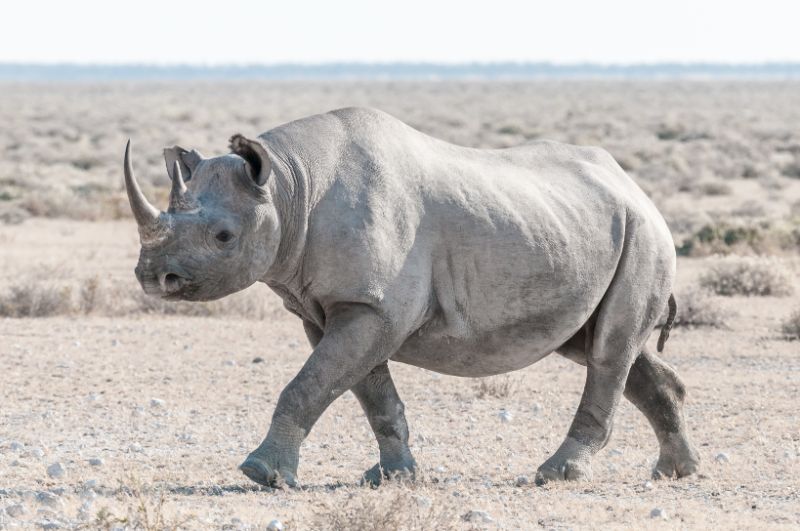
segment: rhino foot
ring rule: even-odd
[[[416,472],[416,464],[412,462],[404,466],[396,467],[383,467],[378,463],[363,473],[361,480],[361,485],[368,485],[374,487],[378,487],[385,479],[402,482],[414,481]]]
[[[664,479],[681,478],[693,474],[698,470],[700,462],[699,455],[683,436],[679,434],[674,434],[662,444],[660,455],[652,474],[653,479]]]
[[[541,465],[537,471],[535,482],[539,487],[551,481],[591,481],[592,473],[590,461],[591,454],[586,447],[569,437],[562,445],[557,452]]]
[[[266,460],[257,456],[251,454],[238,468],[251,480],[261,485],[273,488],[281,488],[285,486],[296,487],[297,483],[294,472],[286,470],[277,470],[268,464]]]

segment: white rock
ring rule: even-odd
[[[643,487],[646,490],[650,490],[654,489],[654,485],[653,482],[649,480],[644,482]]]
[[[446,467],[440,465],[434,468],[434,471],[438,473],[443,473],[446,471]]]
[[[80,341],[74,341],[73,344],[74,347],[80,347],[81,344]]]
[[[530,482],[528,477],[524,475],[517,477],[515,484],[518,487],[529,485]]]
[[[620,456],[624,454],[624,452],[623,450],[618,448],[613,448],[615,449],[610,450],[609,454],[612,456]]]
[[[36,447],[31,450],[31,454],[35,457],[40,459],[44,457],[45,453],[43,449],[38,447]]]
[[[502,422],[511,422],[513,419],[513,415],[510,411],[504,410],[502,410],[498,415],[498,416]]]
[[[83,488],[86,489],[93,489],[97,487],[98,483],[96,479],[92,479],[85,481],[83,484]]]
[[[104,464],[104,460],[101,458],[89,458],[88,463],[92,466],[101,466]]]
[[[723,452],[719,452],[715,457],[716,462],[721,463],[729,463],[730,459],[729,455]]]
[[[650,513],[650,517],[654,519],[658,519],[667,520],[668,518],[667,512],[664,509],[660,508],[654,508]]]
[[[164,407],[165,403],[165,401],[161,399],[157,398],[152,398],[150,401],[150,406],[153,407],[158,407],[156,408]]]
[[[23,504],[13,504],[5,507],[5,512],[10,516],[14,518],[19,518],[28,512],[26,508]]]
[[[504,438],[501,434],[497,434],[496,437],[496,441],[503,441],[504,439]]]
[[[49,477],[54,478],[61,478],[65,476],[66,472],[64,465],[58,462],[52,464],[47,467],[47,473]]]
[[[484,523],[486,524],[491,523],[495,520],[485,511],[479,510],[471,510],[462,516],[462,519],[468,522],[473,523]]]
[[[129,445],[129,449],[131,452],[140,453],[144,452],[144,451],[143,447],[139,444],[137,443],[133,443]]]
[[[9,447],[11,451],[15,451],[17,452],[23,449],[24,449],[24,445],[21,443],[16,441],[12,441],[9,446]]]
[[[276,519],[271,521],[270,521],[268,525],[267,526],[267,531],[283,531],[284,527],[284,526],[281,521],[280,521]]]
[[[233,360],[227,360],[223,362],[224,367],[225,366],[236,366],[236,362]]]

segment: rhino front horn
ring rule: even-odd
[[[154,227],[158,222],[160,211],[151,204],[149,202],[144,195],[139,186],[134,175],[131,160],[131,141],[128,140],[125,153],[124,164],[125,183],[128,197],[133,214],[140,228],[143,229]]]

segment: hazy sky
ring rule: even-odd
[[[0,62],[54,62],[255,63],[349,61],[533,61],[618,63],[672,61],[712,61],[731,62],[800,61],[800,0],[672,0],[655,2],[644,0],[489,0],[477,1],[397,0],[259,1],[81,0],[59,1],[24,0],[4,3],[0,12]]]

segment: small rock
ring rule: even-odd
[[[728,454],[721,452],[722,453],[718,453],[715,457],[715,461],[722,464],[730,462],[730,458]]]
[[[236,362],[233,360],[225,360],[223,363],[224,366],[236,366]]]
[[[267,531],[282,531],[284,528],[284,526],[280,520],[275,519],[271,521],[270,521],[268,525],[267,526]]]
[[[522,487],[530,484],[529,478],[527,476],[523,475],[516,478],[515,485],[518,487]]]
[[[24,445],[21,443],[16,441],[12,441],[9,446],[10,450],[13,451],[20,451],[24,449]]]
[[[623,450],[618,448],[613,448],[615,449],[610,450],[609,454],[612,456],[620,456],[624,454],[624,452]]]
[[[654,508],[650,513],[650,518],[657,519],[667,520],[668,518],[667,512],[664,509],[660,508]]]
[[[438,473],[443,473],[446,471],[446,467],[440,465],[434,468],[434,471]]]
[[[426,509],[432,507],[433,503],[431,498],[424,496],[415,496],[414,499],[419,507]]]
[[[129,450],[132,452],[136,453],[140,453],[144,452],[144,451],[143,447],[139,444],[135,443],[133,443],[129,445]]]
[[[265,362],[264,358],[260,357],[255,357],[252,361],[252,363],[256,364]]]
[[[5,507],[5,512],[10,516],[14,518],[19,518],[24,515],[27,511],[26,507],[22,504],[13,504]]]
[[[495,520],[485,511],[479,510],[470,510],[462,516],[462,520],[472,523],[482,523],[486,524],[491,523]]]
[[[288,347],[292,349],[295,349],[300,347],[300,343],[298,341],[294,340],[293,340],[288,343]]]
[[[36,493],[36,501],[40,504],[44,506],[56,509],[60,508],[63,504],[62,500],[59,497],[52,493],[44,491]]]
[[[104,460],[101,458],[89,458],[88,463],[92,466],[101,466],[104,464]]]
[[[102,395],[97,393],[92,392],[87,396],[87,400],[90,402],[96,402],[102,400]]]
[[[64,477],[66,473],[66,469],[60,462],[56,462],[47,467],[47,472],[48,476],[55,479]]]
[[[161,408],[159,407],[164,407],[165,403],[165,401],[161,399],[157,398],[152,398],[150,401],[150,406],[152,407]]]
[[[38,527],[44,530],[62,529],[65,525],[57,521],[51,520],[42,520],[37,523]]]
[[[98,484],[97,480],[93,479],[92,479],[85,481],[83,484],[83,488],[86,489],[92,489],[96,488]]]
[[[117,339],[112,339],[111,344],[114,348],[115,347],[120,345],[120,341]]]
[[[511,422],[513,419],[513,415],[510,411],[504,410],[502,410],[498,415],[498,416],[502,422]]]
[[[74,341],[73,344],[74,347],[80,347],[81,344],[80,341]]]
[[[543,406],[539,403],[538,402],[533,404],[532,409],[533,413],[539,413],[543,410]]]
[[[32,455],[37,458],[42,459],[40,458],[44,457],[45,453],[43,449],[38,447],[36,447],[31,450],[31,455]]]
[[[650,490],[654,489],[654,485],[653,482],[649,480],[644,482],[643,487],[646,490]]]
[[[503,441],[504,439],[504,438],[501,434],[497,434],[496,437],[496,441]]]

